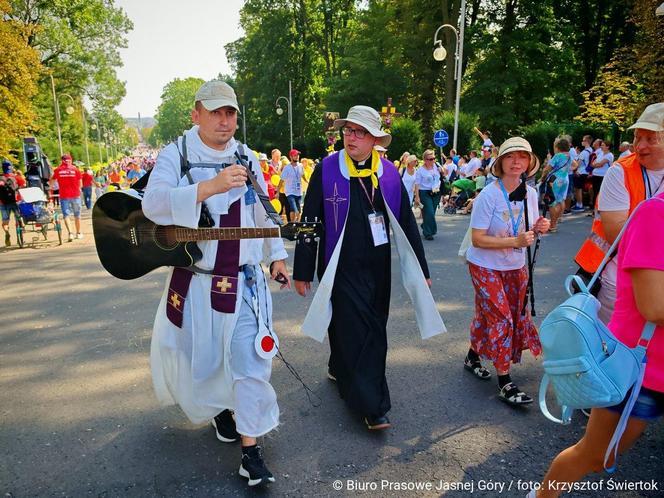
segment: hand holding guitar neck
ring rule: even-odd
[[[248,177],[246,167],[239,165],[232,165],[223,169],[212,179],[199,182],[198,189],[197,201],[201,202],[215,194],[227,192],[233,188],[240,187],[246,183]]]

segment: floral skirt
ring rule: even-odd
[[[542,351],[537,330],[528,311],[522,317],[521,312],[528,282],[528,276],[526,266],[520,269],[503,271],[489,269],[469,263],[469,269],[475,292],[475,316],[470,327],[470,340],[472,349],[481,357],[492,361],[496,369],[504,371],[509,370],[510,363],[520,363],[522,351],[529,349],[534,356],[540,355]]]

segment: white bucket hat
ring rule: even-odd
[[[521,137],[512,137],[503,142],[500,147],[498,156],[492,166],[492,174],[497,177],[502,177],[503,173],[502,166],[503,157],[511,152],[522,151],[529,153],[531,159],[526,174],[528,178],[532,177],[538,170],[540,166],[539,158],[532,152],[532,148],[528,141]]]
[[[354,123],[363,127],[374,137],[378,139],[377,144],[387,148],[392,139],[391,135],[381,130],[381,119],[379,113],[374,109],[368,106],[358,105],[350,108],[346,118],[334,120],[334,128],[341,128],[348,122]]]
[[[658,132],[664,132],[664,102],[648,105],[635,124],[629,127],[628,129],[643,129]]]
[[[232,87],[225,82],[220,80],[213,80],[205,83],[199,88],[195,95],[194,101],[200,101],[203,106],[209,111],[213,111],[222,107],[229,106],[235,108],[238,112],[240,111],[235,92]]]

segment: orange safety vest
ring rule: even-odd
[[[606,253],[610,248],[611,244],[607,240],[601,220],[600,212],[596,210],[597,213],[592,223],[591,232],[589,236],[576,254],[575,261],[580,267],[589,273],[595,273]],[[630,215],[640,202],[646,199],[646,193],[645,184],[641,167],[637,154],[633,153],[617,161],[623,168],[625,186],[628,192],[630,204],[629,209]]]

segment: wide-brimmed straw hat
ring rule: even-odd
[[[381,130],[381,119],[379,113],[374,109],[370,107],[361,105],[350,107],[346,118],[338,119],[334,121],[334,128],[342,128],[348,122],[363,126],[371,135],[377,139],[377,143],[384,147],[388,147],[392,139],[391,135]]]
[[[499,149],[499,154],[492,166],[492,174],[497,177],[503,177],[502,161],[505,156],[510,153],[520,151],[527,152],[530,156],[530,163],[526,173],[527,177],[532,177],[538,170],[540,166],[539,158],[532,152],[532,148],[528,141],[521,137],[512,137],[503,142]]]

